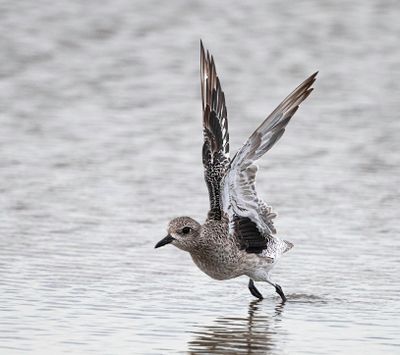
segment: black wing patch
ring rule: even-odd
[[[240,246],[240,250],[245,250],[249,253],[254,253],[258,254],[268,247],[269,240],[268,236],[264,237],[260,232],[255,223],[246,217],[234,216],[233,220],[234,224],[235,233]]]

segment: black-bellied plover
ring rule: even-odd
[[[213,58],[200,41],[200,67],[204,142],[202,152],[205,180],[209,191],[210,209],[205,223],[202,225],[190,217],[178,217],[169,222],[167,236],[155,245],[156,249],[170,243],[181,249],[190,253],[194,262],[201,270],[214,279],[221,280],[234,278],[245,275],[250,278],[248,287],[252,295],[260,299],[264,298],[254,285],[254,281],[263,281],[273,285],[284,303],[286,299],[281,287],[270,278],[270,272],[282,255],[293,247],[293,243],[277,238],[273,220],[276,216],[271,207],[258,197],[255,187],[257,167],[254,163],[277,142],[284,132],[286,126],[302,102],[308,97],[312,90],[312,85],[316,79],[317,71],[301,84],[284,100],[276,108],[255,131],[231,160],[229,154],[229,139],[227,115],[224,96],[216,70]]]

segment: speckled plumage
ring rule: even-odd
[[[276,215],[268,204],[258,197],[255,186],[257,168],[256,161],[272,147],[282,136],[288,123],[300,105],[310,94],[317,73],[313,74],[295,89],[263,122],[249,138],[231,160],[229,154],[229,138],[227,114],[224,95],[216,70],[213,57],[205,51],[201,42],[200,57],[201,91],[202,97],[204,142],[202,152],[205,179],[209,193],[210,207],[206,221],[202,226],[190,217],[179,217],[172,220],[168,227],[168,236],[158,243],[156,247],[171,243],[181,249],[190,253],[194,262],[201,270],[214,279],[223,280],[246,275],[250,278],[249,288],[254,297],[263,298],[252,281],[264,281],[273,285],[284,302],[286,299],[280,286],[270,280],[269,273],[281,255],[292,248],[293,244],[277,237],[273,221]]]

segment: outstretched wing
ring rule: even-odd
[[[265,120],[255,131],[232,159],[230,169],[223,182],[223,195],[222,199],[224,208],[230,219],[230,230],[236,235],[241,246],[249,252],[254,253],[259,253],[266,248],[273,239],[272,235],[276,233],[273,221],[276,215],[268,205],[257,196],[255,185],[257,167],[254,163],[274,145],[284,133],[286,126],[297,110],[301,102],[307,98],[313,89],[311,87],[315,80],[318,73],[314,73],[293,91]],[[285,245],[282,250],[285,251]]]
[[[213,57],[208,52],[205,52],[202,42],[200,42],[200,64],[201,88],[203,115],[203,125],[204,141],[202,153],[205,180],[209,191],[210,207],[208,218],[213,219],[221,219],[222,213],[220,197],[221,193],[221,182],[226,172],[229,165],[229,136],[228,129],[227,112],[225,104],[225,99],[216,70]]]

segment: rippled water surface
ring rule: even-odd
[[[0,354],[56,354],[60,353],[95,354],[398,354],[400,350],[400,243],[399,239],[400,131],[400,4],[395,1],[253,1],[247,2],[171,1],[167,3],[120,0],[97,2],[96,1],[0,1],[0,231]],[[230,121],[231,145],[234,151],[263,119],[300,81],[316,70],[321,70],[314,94],[301,107],[282,140],[260,163],[258,191],[279,212],[278,233],[296,246],[280,263],[273,275],[287,293],[288,301],[284,306],[268,284],[257,284],[266,299],[255,302],[247,289],[247,278],[221,282],[212,280],[195,268],[189,256],[172,247],[153,250],[154,244],[164,236],[168,219],[185,213],[203,222],[208,204],[201,163],[201,122],[198,65],[200,36],[215,55],[226,96]]]

